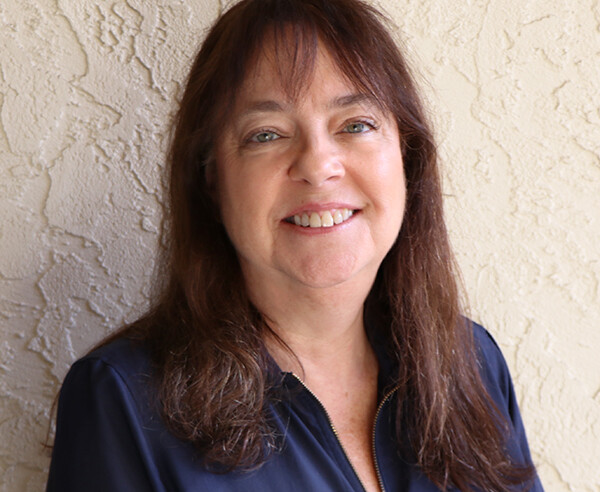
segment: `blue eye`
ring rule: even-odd
[[[269,131],[262,131],[262,132],[255,134],[250,140],[254,142],[263,143],[265,143],[279,139],[280,137],[277,133]]]
[[[372,128],[366,124],[362,122],[355,122],[348,125],[344,128],[344,132],[351,133],[362,133]]]

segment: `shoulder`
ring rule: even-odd
[[[506,433],[506,448],[508,453],[516,463],[528,464],[532,463],[526,435],[509,369],[500,349],[497,343],[492,336],[486,329],[474,322],[470,322],[472,326],[477,362],[484,385],[496,408],[494,408],[507,426],[503,426]],[[542,491],[543,489],[538,477],[534,476],[531,490]]]
[[[125,376],[150,371],[150,363],[148,354],[142,343],[124,337],[113,340],[107,344],[95,349],[82,358],[75,362],[74,366],[100,362],[110,367],[118,373]]]
[[[471,326],[474,343],[477,355],[480,360],[483,359],[488,363],[499,364],[504,364],[505,362],[500,347],[488,330],[476,322],[468,321]]]
[[[475,322],[470,320],[466,320],[471,326],[476,346],[481,350],[487,353],[500,353],[500,349],[496,341],[486,328]]]
[[[497,343],[490,333],[485,328],[471,321],[477,361],[483,383],[496,408],[507,422],[509,422],[518,439],[525,443],[525,433],[509,368]],[[524,451],[528,456],[528,449]]]
[[[475,351],[482,378],[494,400],[501,396],[507,398],[512,390],[512,385],[510,372],[505,359],[498,344],[491,334],[482,326],[474,322],[470,321],[472,328]]]
[[[80,371],[86,368],[95,367],[99,369],[103,369],[107,372],[111,372],[128,382],[136,378],[149,378],[151,371],[150,359],[147,351],[141,342],[137,342],[127,338],[118,338],[93,350],[73,364],[66,379],[67,381],[72,373]]]
[[[47,487],[47,491],[104,490],[162,490],[154,463],[156,459],[151,440],[154,429],[162,433],[163,427],[153,402],[149,357],[143,347],[123,337],[93,351],[73,364],[64,381],[59,396],[56,423],[56,432]]]
[[[125,338],[119,338],[94,350],[74,363],[71,367],[64,381],[60,392],[59,407],[76,403],[80,405],[86,401],[91,405],[97,405],[108,409],[112,404],[121,406],[127,402],[134,403],[130,410],[136,409],[144,413],[148,413],[148,404],[153,380],[150,359],[146,350],[141,344]]]

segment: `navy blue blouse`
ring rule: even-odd
[[[58,406],[57,429],[47,487],[47,492],[208,491],[258,491],[262,492],[365,491],[337,439],[322,405],[291,373],[283,375],[283,383],[291,397],[270,405],[274,425],[285,438],[283,448],[256,471],[215,474],[205,469],[191,445],[176,438],[167,430],[157,409],[158,405],[151,388],[149,359],[143,348],[125,339],[120,339],[91,353],[73,365],[62,386]],[[475,325],[475,339],[479,350],[483,379],[492,398],[511,426],[511,433],[507,442],[507,450],[514,462],[523,463],[531,461],[528,446],[508,369],[497,345],[482,327]],[[382,485],[387,492],[425,492],[438,490],[419,470],[402,459],[398,454],[395,440],[394,415],[396,396],[392,392],[382,402],[376,419],[374,451]],[[543,489],[537,477],[531,490],[537,492]],[[515,490],[527,490],[525,486]]]

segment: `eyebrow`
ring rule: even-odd
[[[327,105],[328,109],[333,109],[342,108],[354,105],[360,105],[365,104],[376,105],[376,101],[374,97],[368,94],[362,93],[355,93],[336,98]]]
[[[355,93],[338,97],[334,99],[327,104],[327,109],[335,109],[347,107],[354,105],[368,104],[377,105],[375,98],[370,95],[362,93]],[[251,103],[241,114],[242,117],[255,113],[270,112],[282,112],[285,108],[279,103],[273,100],[263,100]]]
[[[261,101],[254,102],[244,109],[240,116],[243,117],[253,113],[270,112],[280,112],[285,109],[277,102],[273,100],[265,100]]]

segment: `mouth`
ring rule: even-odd
[[[284,221],[297,226],[309,228],[321,228],[332,227],[341,224],[351,218],[359,210],[354,210],[345,208],[320,211],[306,211],[286,218]]]

